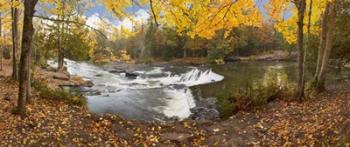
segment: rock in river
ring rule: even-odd
[[[79,87],[77,90],[82,93],[83,93],[88,96],[95,96],[103,94],[99,91],[95,89],[87,88],[83,87]]]
[[[195,120],[218,120],[220,118],[220,114],[217,110],[212,108],[199,107],[195,107],[190,110],[193,114],[191,116],[192,119]]]
[[[130,72],[126,72],[125,75],[127,77],[132,79],[136,79],[139,75],[140,74]]]
[[[123,69],[113,69],[108,71],[111,73],[123,73],[127,72]]]

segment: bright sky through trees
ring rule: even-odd
[[[88,0],[91,1],[93,6],[87,10],[85,11],[85,15],[87,18],[87,24],[93,26],[100,21],[101,18],[117,26],[121,25],[127,28],[131,28],[133,23],[129,20],[123,20],[117,19],[115,15],[108,11],[104,5],[100,3],[95,0]],[[149,7],[146,6],[142,8],[138,6],[134,6],[129,8],[126,11],[133,12],[136,17],[135,19],[138,20],[142,20],[146,21],[149,17],[150,15],[145,11],[149,11]],[[265,11],[264,5],[268,3],[269,0],[256,0],[256,3],[260,10],[264,16],[264,17],[268,17],[266,14],[266,9]],[[286,17],[290,16],[289,12],[287,15],[286,13]]]

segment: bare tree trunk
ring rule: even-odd
[[[22,44],[21,53],[19,73],[19,88],[18,99],[17,112],[23,117],[25,116],[26,92],[26,88],[28,80],[27,76],[28,76],[29,69],[28,69],[30,62],[29,64],[28,60],[30,57],[31,48],[32,40],[34,32],[33,23],[33,16],[35,12],[35,4],[36,6],[38,0],[25,0],[24,3],[24,16],[23,25]]]
[[[311,29],[311,20],[312,14],[313,4],[313,0],[310,0],[309,2],[308,15],[308,19],[307,30],[307,34],[305,48],[304,53],[305,51],[304,60],[305,58],[304,62],[306,62],[307,53],[309,52],[307,52],[310,46]]]
[[[334,31],[330,31],[330,29],[335,29],[336,21],[336,2],[334,1],[332,2],[330,2],[326,5],[329,5],[329,10],[327,27],[328,29],[326,36],[325,44],[325,48],[321,63],[322,63],[320,67],[319,73],[317,76],[318,82],[317,80],[316,86],[316,90],[319,92],[321,92],[325,90],[325,83],[327,70],[328,64],[329,59],[331,51],[333,46],[334,36]]]
[[[328,31],[328,27],[327,25],[328,23],[329,5],[327,5],[325,11],[323,15],[322,21],[321,32],[320,39],[320,43],[318,53],[317,65],[313,83],[314,81],[315,85],[318,81],[318,77],[322,64],[326,42],[325,39],[326,41]]]
[[[307,38],[308,41],[307,42],[309,45],[309,41],[311,40],[309,40],[311,32],[310,27],[311,29],[311,21],[313,6],[313,0],[310,0],[308,14],[308,18],[307,33],[308,38],[307,36],[308,40]]]
[[[27,77],[26,97],[26,101],[27,103],[31,103],[32,102],[31,99],[31,95],[32,97],[31,92],[31,63],[32,63],[31,61],[32,51],[29,52],[27,63],[28,61],[28,68],[27,66],[28,70]]]
[[[64,51],[62,45],[62,41],[61,24],[59,24],[59,29],[58,44],[58,63],[57,72],[62,72],[64,68]]]
[[[303,44],[304,36],[304,28],[303,30],[304,24],[304,17],[305,13],[306,1],[304,0],[299,0],[295,3],[297,4],[298,12],[298,19],[297,26],[298,24],[297,37],[297,44],[296,46],[298,50],[298,88],[297,95],[301,100],[304,96],[304,88],[305,82],[304,78],[305,62],[305,56]]]
[[[4,45],[0,44],[0,71],[4,70],[3,69],[3,46]],[[0,11],[0,40],[2,37],[2,14]]]
[[[58,22],[58,30],[59,34],[58,39],[58,63],[57,72],[62,72],[64,69],[64,48],[62,44],[62,40],[63,36],[61,36],[65,33],[63,33],[64,27],[64,22]],[[62,20],[64,20],[65,14],[64,15],[65,4],[65,0],[61,0],[63,1],[63,5],[62,7],[63,11],[63,15],[61,17]]]
[[[12,79],[17,80],[18,80],[17,63],[16,55],[18,43],[18,36],[17,38],[18,32],[18,9],[13,7],[11,8],[12,24]],[[14,2],[14,0],[11,1]]]

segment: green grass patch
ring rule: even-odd
[[[86,106],[87,103],[85,98],[82,93],[72,92],[71,91],[62,89],[56,90],[49,88],[45,82],[43,81],[34,80],[33,85],[33,86],[37,92],[39,92],[40,97],[43,98],[49,99],[56,100],[64,101],[71,104],[81,106]]]

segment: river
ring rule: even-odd
[[[176,118],[180,120],[187,118],[192,114],[191,109],[198,107],[214,107],[209,105],[215,104],[215,97],[220,93],[250,84],[254,82],[259,82],[265,79],[271,71],[279,73],[275,76],[286,76],[290,82],[296,82],[296,63],[292,62],[240,62],[222,65],[216,65],[204,67],[182,66],[172,66],[168,65],[156,66],[144,66],[141,68],[133,68],[131,73],[137,75],[137,77],[128,77],[125,72],[109,72],[114,69],[100,67],[86,62],[77,62],[66,59],[66,64],[68,72],[73,75],[77,75],[93,82],[94,86],[88,89],[91,91],[98,91],[99,94],[86,96],[89,110],[95,113],[116,113],[128,119],[149,120],[166,120],[170,118]],[[329,81],[334,81],[340,78],[349,78],[350,73],[346,70],[339,73],[333,73]],[[307,72],[306,77],[310,78],[313,72]],[[57,65],[52,62],[48,62],[52,67]]]

